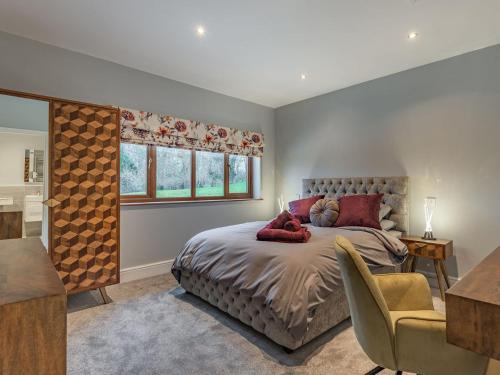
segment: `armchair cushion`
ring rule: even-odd
[[[396,355],[398,363],[398,370],[421,373],[428,375],[457,375],[484,374],[488,363],[487,358],[447,343],[446,338],[446,322],[443,315],[434,311],[413,311],[403,312],[390,312],[395,328]]]
[[[418,319],[431,321],[446,322],[444,314],[434,310],[420,310],[416,311],[390,311],[389,313],[393,324],[394,332],[396,332],[397,325],[399,320],[406,319]]]
[[[422,274],[414,273],[403,273],[401,274],[383,274],[374,276],[388,307],[389,311],[400,311],[423,310],[434,310],[431,292],[429,285],[426,279]]]

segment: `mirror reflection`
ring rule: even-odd
[[[27,149],[25,152],[24,177],[24,182],[26,183],[30,182],[35,183],[43,183],[43,179],[44,157],[44,151],[42,150]]]
[[[48,102],[0,94],[0,240],[17,238],[40,237],[47,248],[48,236],[47,226],[48,211],[42,203],[48,192],[47,176],[48,170],[48,130],[49,106]]]

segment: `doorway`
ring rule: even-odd
[[[42,203],[48,195],[48,159],[49,103],[45,101],[8,95],[0,94],[0,240],[19,238],[39,237],[47,250],[48,248],[48,209]]]

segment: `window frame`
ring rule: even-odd
[[[196,197],[196,150],[191,150],[191,197],[156,198],[157,157],[156,146],[152,145],[148,145],[148,154],[147,187],[147,195],[120,195],[120,202],[125,204],[130,203],[155,203],[182,202],[201,201],[238,200],[253,199],[253,157],[247,155],[247,193],[229,193],[229,153],[224,153],[224,195],[218,196],[206,196]]]
[[[120,191],[120,202],[136,202],[147,201],[150,199],[151,195],[150,180],[151,182],[151,153],[150,146],[146,145],[147,146],[146,157],[147,157],[146,164],[147,164],[146,193],[145,195],[134,195],[130,194],[124,195],[121,194],[121,188]],[[121,159],[118,163],[118,167],[121,173]],[[120,143],[120,157],[122,153],[121,144],[126,144],[124,143]],[[118,183],[121,184],[121,182],[119,179]]]

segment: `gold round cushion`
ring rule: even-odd
[[[337,201],[333,199],[320,199],[311,207],[310,212],[310,219],[311,223],[315,226],[322,227],[329,227],[333,226],[337,219],[339,214],[339,207]]]

